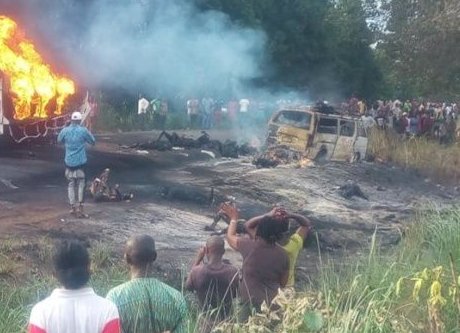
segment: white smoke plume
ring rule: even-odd
[[[26,32],[45,40],[45,45],[51,46],[52,51],[79,82],[88,86],[123,87],[132,92],[157,93],[170,94],[180,92],[185,94],[229,92],[236,93],[240,86],[258,77],[265,47],[265,36],[263,32],[238,26],[232,22],[227,15],[216,11],[200,11],[194,6],[192,1],[182,0],[0,0],[0,13],[10,13],[26,26]]]

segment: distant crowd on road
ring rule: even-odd
[[[366,127],[377,127],[385,129],[393,129],[402,136],[423,136],[435,139],[445,145],[453,142],[458,133],[459,107],[457,103],[423,101],[416,99],[403,101],[399,100],[378,100],[370,104],[364,100],[353,97],[336,107],[336,111],[341,114],[361,117]],[[264,101],[244,97],[240,98],[232,98],[225,100],[206,96],[202,98],[180,98],[177,102],[182,114],[187,116],[187,127],[191,129],[208,129],[226,124],[241,128],[258,123],[265,123],[274,111],[288,105],[289,107],[307,105],[307,101],[295,100]],[[142,117],[152,118],[155,128],[164,129],[169,114],[168,101],[164,99],[154,99],[149,101],[141,96],[138,106],[138,114]]]
[[[457,126],[460,120],[459,113],[459,107],[457,103],[420,101],[415,99],[411,100],[407,100],[403,102],[399,100],[377,101],[368,105],[364,100],[352,97],[349,101],[342,103],[340,107],[340,113],[347,115],[361,116],[365,127],[376,127],[384,129],[390,128],[402,136],[422,136],[438,140],[442,144],[449,144],[454,142],[459,133],[460,126]]]
[[[193,97],[188,98],[178,97],[170,102],[174,103],[176,108],[182,114],[187,116],[187,127],[190,129],[201,129],[206,130],[216,127],[218,128],[226,124],[235,127],[243,128],[255,123],[266,122],[274,110],[283,105],[293,105],[291,104],[305,105],[306,101],[279,100],[275,102],[269,102],[245,97],[225,99],[205,96],[201,98]],[[169,103],[167,99],[156,98],[149,101],[146,97],[140,96],[138,103],[138,114],[141,119],[147,119],[152,121],[154,128],[165,129],[166,122],[167,118],[171,116],[170,112]]]

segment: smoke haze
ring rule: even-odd
[[[46,55],[51,52],[53,58],[57,57],[67,71],[82,84],[90,86],[122,87],[132,92],[170,94],[179,92],[184,94],[232,92],[236,94],[244,84],[260,76],[260,65],[263,58],[265,43],[264,32],[238,27],[225,14],[214,11],[200,12],[190,1],[180,0],[0,0],[0,12],[12,15],[24,26],[28,36],[42,40],[46,50],[38,50]]]

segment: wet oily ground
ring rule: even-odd
[[[318,250],[336,256],[349,252],[362,251],[368,244],[375,230],[379,242],[385,246],[396,244],[404,233],[405,226],[416,209],[423,209],[431,205],[451,205],[457,200],[457,194],[454,190],[437,185],[415,174],[393,167],[365,162],[354,164],[332,162],[301,168],[287,165],[271,169],[256,169],[248,158],[238,159],[215,159],[199,150],[177,150],[165,152],[143,151],[120,148],[148,135],[144,133],[137,134],[100,136],[98,146],[89,151],[88,175],[90,179],[108,167],[112,169],[111,182],[120,184],[121,189],[134,192],[135,196],[131,202],[111,203],[95,203],[89,200],[86,204],[90,219],[76,219],[69,216],[66,201],[66,185],[62,167],[63,149],[55,146],[11,146],[0,151],[0,234],[2,239],[17,238],[30,241],[44,236],[53,239],[77,237],[91,241],[95,240],[109,244],[120,252],[125,241],[132,234],[149,233],[156,239],[159,251],[158,268],[164,271],[178,271],[187,267],[199,247],[212,232],[204,230],[211,224],[217,204],[226,197],[234,197],[244,219],[266,212],[275,204],[283,204],[288,210],[305,214],[314,222],[314,234],[299,258],[299,273],[304,278],[317,267]],[[339,189],[346,184],[358,185],[364,196],[346,195]],[[226,255],[231,261],[239,262],[239,255],[229,250]],[[225,222],[219,222],[218,228],[226,228]]]

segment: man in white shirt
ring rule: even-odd
[[[147,113],[147,110],[150,104],[149,101],[141,96],[140,97],[138,101],[138,115],[145,114]]]
[[[239,111],[239,123],[240,127],[245,127],[243,126],[247,125],[248,119],[248,114],[250,102],[248,99],[244,98],[239,101],[240,108]]]
[[[90,276],[90,261],[88,251],[84,245],[76,241],[64,241],[56,247],[53,259],[55,275],[62,287],[54,290],[50,296],[35,305],[32,310],[28,327],[28,333],[120,333],[120,322],[117,308],[114,303],[95,294],[92,288],[87,286]]]

